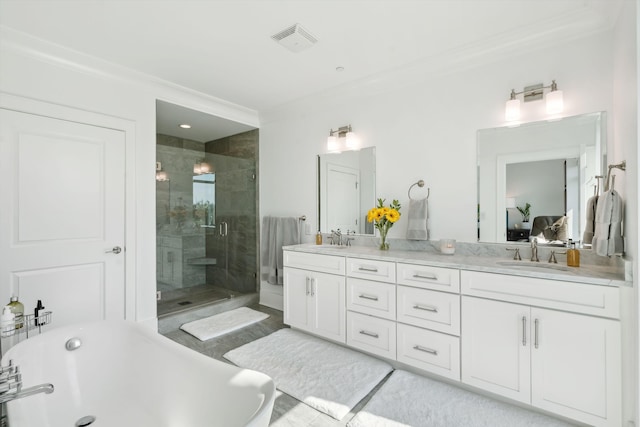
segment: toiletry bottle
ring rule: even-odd
[[[18,301],[18,296],[12,296],[10,302],[9,306],[12,312],[15,316],[15,329],[19,329],[23,327],[24,319],[24,305]]]
[[[316,235],[316,245],[322,245],[322,235],[320,231],[318,231]]]
[[[575,248],[575,243],[571,242],[571,248],[566,250],[567,265],[573,267],[579,267],[580,265],[580,254],[579,250]]]
[[[38,299],[36,308],[34,310],[34,320],[35,326],[40,326],[45,324],[44,319],[41,319],[40,317],[42,313],[40,312],[45,308],[42,304],[41,300],[39,300]]]
[[[2,333],[2,337],[6,337],[11,336],[15,333],[16,326],[15,321],[15,315],[12,311],[11,307],[8,305],[3,308],[2,314],[0,317],[0,330]]]

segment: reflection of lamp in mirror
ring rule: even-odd
[[[331,129],[327,141],[327,150],[330,152],[339,152],[349,150],[358,150],[360,145],[358,137],[352,130],[351,125],[341,127],[336,130]]]
[[[523,95],[524,103],[543,99],[544,89],[550,89],[550,91],[546,96],[546,108],[547,114],[554,115],[563,112],[563,92],[558,89],[556,81],[552,79],[552,83],[548,86],[543,86],[543,83],[525,87],[523,91],[517,92],[512,88],[509,99],[506,103],[505,110],[505,120],[509,122],[515,121],[520,119],[520,101],[516,95]]]

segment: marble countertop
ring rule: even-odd
[[[540,256],[540,262],[533,262],[523,257],[523,261],[515,261],[508,253],[503,257],[472,255],[459,253],[448,255],[433,251],[391,249],[387,251],[381,251],[376,247],[300,244],[300,245],[284,246],[284,250],[359,258],[443,267],[472,271],[476,271],[523,276],[607,286],[632,286],[631,280],[625,280],[625,272],[623,268],[605,265],[582,265],[578,267],[569,267],[561,260],[556,264],[549,263]]]

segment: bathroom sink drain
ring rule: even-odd
[[[85,427],[90,425],[95,422],[96,418],[97,417],[93,416],[89,415],[90,416],[85,416],[81,418],[75,423],[75,427]]]

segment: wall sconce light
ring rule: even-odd
[[[213,170],[212,166],[203,159],[200,161],[195,163],[193,169],[193,173],[196,175],[201,175],[211,173]]]
[[[528,102],[543,99],[544,89],[550,89],[550,92],[546,96],[546,108],[547,114],[560,114],[563,110],[563,95],[562,91],[558,90],[556,81],[552,79],[552,83],[548,86],[543,86],[543,83],[525,87],[523,91],[517,93],[513,88],[511,92],[510,99],[506,102],[505,113],[505,121],[514,121],[520,119],[520,100],[515,97],[521,94],[523,95],[524,102]]]
[[[347,125],[339,128],[336,130],[331,129],[327,141],[327,150],[330,152],[338,152],[346,150],[358,150],[360,143],[358,137],[352,130],[351,125]]]

